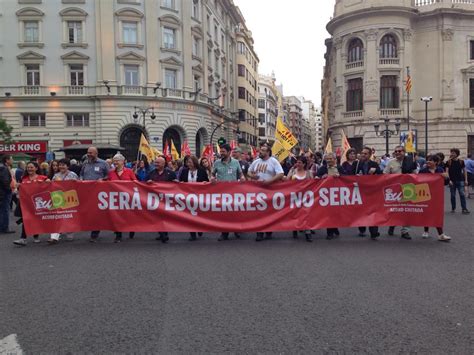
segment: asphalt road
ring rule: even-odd
[[[17,236],[0,236],[0,355],[7,348],[5,337],[16,334],[17,346],[27,354],[84,353],[393,353],[474,354],[474,216],[446,213],[446,231],[454,240],[448,244],[421,239],[421,228],[414,229],[412,242],[386,236],[386,229],[378,242],[356,237],[356,230],[343,230],[340,238],[327,242],[324,231],[317,231],[314,244],[306,243],[303,236],[295,242],[288,233],[276,233],[274,240],[256,243],[252,234],[246,234],[241,241],[217,242],[217,234],[208,234],[195,243],[187,242],[187,234],[171,234],[171,243],[164,245],[156,241],[153,234],[139,234],[136,239],[113,245],[113,233],[102,233],[99,244],[89,244],[87,234],[80,234],[75,241],[48,247],[43,236],[41,244],[30,244],[23,248],[11,244]],[[472,199],[469,207],[474,210]]]

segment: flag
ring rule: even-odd
[[[206,158],[212,163],[214,159],[213,152],[213,145],[211,144],[205,146],[202,153],[201,158]]]
[[[332,143],[332,139],[330,138],[329,138],[325,149],[325,153],[332,153],[333,151]]]
[[[167,140],[166,139],[165,144],[163,151],[163,156],[164,154],[165,158],[169,159],[171,158],[171,154],[170,150],[169,141]]]
[[[155,154],[155,160],[156,158],[156,157],[163,156],[163,153],[157,149],[153,147],[152,148],[152,149]]]
[[[408,133],[408,135],[405,147],[405,151],[408,153],[415,153],[416,151],[415,144],[414,146],[413,132],[410,130]]]
[[[405,91],[409,94],[411,93],[412,85],[412,80],[410,75],[408,72],[405,86]]]
[[[183,160],[185,156],[191,156],[192,154],[188,143],[187,140],[185,140],[182,145],[181,150],[181,157]]]
[[[237,148],[238,145],[237,144],[235,140],[231,140],[230,145],[232,151]]]
[[[141,134],[140,142],[139,147],[139,152],[147,158],[148,162],[153,162],[156,156],[156,155],[153,149],[149,144],[144,134]]]
[[[275,139],[281,143],[283,147],[289,151],[297,144],[298,144],[298,140],[296,138],[292,133],[284,124],[281,118],[282,117],[278,117],[277,122],[275,133]]]
[[[180,158],[180,156],[176,148],[172,139],[170,140],[171,142],[171,154],[170,154],[173,160],[179,160]]]
[[[342,130],[342,142],[341,146],[342,149],[341,164],[343,163],[347,160],[346,158],[346,154],[349,149],[351,149],[351,147],[346,135],[345,134],[344,130]]]
[[[283,162],[289,155],[289,151],[277,140],[273,145],[272,150],[272,156],[278,160],[279,162]]]
[[[251,147],[251,153],[253,158],[256,158],[258,154],[257,155],[257,151],[256,147],[252,146]]]

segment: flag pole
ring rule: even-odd
[[[407,66],[407,82],[406,86],[407,98],[407,131],[410,132],[410,97],[411,85],[410,68],[411,67]]]

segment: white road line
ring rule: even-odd
[[[17,336],[16,334],[12,334],[0,340],[0,355],[22,355],[23,351],[17,341]]]

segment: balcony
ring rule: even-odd
[[[168,97],[175,98],[183,98],[183,91],[178,89],[166,89],[167,95]]]
[[[363,68],[364,66],[364,61],[358,61],[356,62],[346,63],[346,70],[349,70],[359,68]]]
[[[343,115],[344,118],[362,118],[364,113],[364,111],[351,111],[349,112],[344,112]]]
[[[133,96],[137,96],[144,95],[144,92],[145,88],[138,86],[125,85],[120,87],[120,92],[122,95]]]
[[[402,114],[402,110],[400,109],[379,109],[380,117],[393,116],[391,117],[397,116],[401,116]]]
[[[22,94],[26,96],[37,96],[41,95],[42,91],[40,86],[23,86],[22,89]]]
[[[73,96],[80,96],[85,94],[85,87],[83,86],[68,86],[67,89],[67,94]]]
[[[400,64],[400,59],[398,58],[380,58],[379,61],[379,65],[388,66],[399,66]]]

